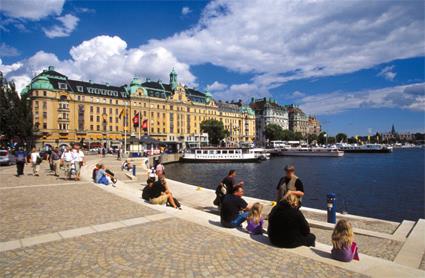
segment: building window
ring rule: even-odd
[[[93,113],[93,106],[90,106],[90,112]]]
[[[59,89],[67,90],[67,84],[65,83],[58,82],[60,83],[58,83]]]
[[[118,126],[115,126],[115,130],[118,131]]]
[[[47,92],[45,91],[43,91],[43,96],[47,97],[45,96],[47,96]]]
[[[43,123],[43,129],[47,129],[47,123]]]
[[[118,108],[116,108],[115,111],[116,114],[118,114]]]
[[[100,125],[97,125],[97,131],[100,131]]]
[[[96,116],[96,121],[99,122],[100,120],[100,116]]]
[[[93,115],[90,115],[90,120],[92,123],[93,119]]]
[[[109,122],[112,123],[113,121],[113,119],[111,115],[109,118]]]
[[[103,114],[106,114],[106,108],[103,108]]]
[[[42,105],[43,109],[47,109],[47,102],[45,101],[43,101],[43,107]]]
[[[109,126],[110,131],[114,130],[113,129],[113,127],[111,126]]]
[[[115,119],[115,123],[118,123],[118,119],[119,121],[118,117],[116,118]]]
[[[111,98],[109,102],[110,102],[111,105],[112,103],[112,99]]]
[[[93,130],[93,125],[90,125],[90,130]]]
[[[96,107],[96,112],[99,113],[100,113],[100,108],[98,107]]]
[[[84,91],[82,86],[76,86],[78,92],[83,92]]]

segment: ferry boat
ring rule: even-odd
[[[351,145],[347,144],[341,145],[337,145],[338,149],[347,153],[389,153],[393,152],[393,147],[380,144],[374,144],[368,143],[370,144],[358,145]]]
[[[285,156],[299,156],[318,157],[341,157],[344,155],[344,151],[341,151],[335,148],[312,147],[296,147],[294,148],[290,148],[281,150],[280,155]]]
[[[250,154],[251,153],[254,153],[259,160],[266,160],[270,159],[270,154],[266,149],[262,148],[251,148],[253,149],[249,149]]]
[[[250,152],[250,149],[246,148],[193,148],[195,149],[190,149],[183,154],[181,160],[185,162],[235,162],[257,162],[261,159],[257,152]]]

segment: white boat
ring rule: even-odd
[[[270,154],[266,149],[262,148],[251,148],[253,149],[249,149],[249,153],[251,153],[255,154],[256,157],[261,160],[266,160],[270,159]]]
[[[294,148],[282,149],[280,155],[285,156],[299,156],[318,157],[341,157],[344,155],[344,151],[341,151],[335,148],[312,147],[298,147]]]
[[[393,147],[380,144],[375,144],[367,143],[369,144],[359,145],[349,145],[347,144],[342,146],[338,146],[338,149],[347,153],[389,153],[393,151]]]
[[[258,155],[254,152],[250,152],[250,149],[246,148],[197,148],[193,149],[190,149],[183,154],[181,160],[185,162],[258,162],[260,159]]]

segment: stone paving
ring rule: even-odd
[[[385,233],[389,234],[393,234],[398,227],[400,223],[394,223],[388,222],[359,219],[348,218],[341,216],[337,216],[337,220],[343,219],[347,219],[351,222],[353,227],[356,228],[368,230]],[[327,214],[318,213],[310,211],[303,210],[303,214],[304,214],[306,218],[320,221],[327,222]]]
[[[78,238],[43,244],[28,248],[0,253],[0,277],[40,276],[51,277],[75,276],[100,277],[136,276],[141,277],[331,277],[364,277],[364,276],[293,254],[285,250],[248,240],[238,238],[195,224],[174,218],[96,234],[83,236]]]
[[[382,258],[388,260],[393,261],[403,245],[403,242],[380,238],[369,236],[355,234],[355,240],[359,247],[359,252],[372,256]],[[312,227],[311,232],[315,234],[317,241],[328,245],[332,245],[331,238],[332,234],[332,230],[323,229],[314,227]]]
[[[157,211],[151,209],[137,204],[112,194],[106,192],[90,184],[79,184],[24,188],[13,188],[0,191],[0,241],[6,241],[52,232],[91,225],[110,222],[122,219],[138,217],[158,213]]]

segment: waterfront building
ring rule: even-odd
[[[252,142],[255,137],[255,113],[245,105],[236,106],[230,110],[216,101],[208,91],[204,92],[183,85],[178,82],[177,73],[173,70],[170,74],[170,81],[167,85],[161,81],[153,81],[146,79],[143,83],[139,78],[134,78],[129,85],[116,86],[91,82],[72,80],[50,67],[34,77],[29,85],[25,87],[22,93],[28,93],[31,97],[33,112],[33,119],[37,146],[68,144],[72,142],[81,142],[86,144],[95,142],[112,146],[118,146],[122,144],[125,136],[135,136],[147,134],[155,139],[165,142],[173,142],[182,144],[196,140],[205,141],[205,136],[201,133],[200,125],[203,120],[214,119],[222,121],[225,127],[232,129],[231,136],[227,140],[234,143],[245,142]],[[132,120],[136,114],[140,115],[140,125],[133,125]]]
[[[299,132],[304,136],[308,134],[308,116],[296,105],[293,104],[286,106],[288,110],[289,122],[289,130],[293,131],[294,133]]]
[[[307,134],[312,134],[319,135],[321,131],[321,126],[319,120],[314,116],[308,116],[307,129]]]
[[[250,103],[250,107],[255,111],[256,121],[256,143],[259,145],[264,145],[268,142],[265,136],[265,129],[267,125],[271,124],[275,124],[280,126],[284,130],[289,130],[289,124],[288,109],[284,106],[278,104],[274,99],[270,98],[266,98],[256,99],[252,98]]]
[[[405,142],[406,141],[411,142],[415,140],[416,139],[414,134],[412,133],[407,132],[405,133],[397,133],[393,124],[390,132],[382,133],[380,134],[383,142],[392,142],[401,141]]]

